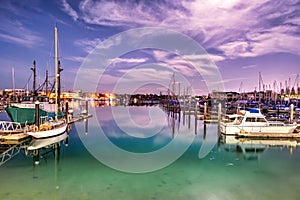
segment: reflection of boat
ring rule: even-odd
[[[237,144],[237,151],[243,153],[245,159],[248,160],[254,160],[259,159],[259,156],[266,150],[268,146],[263,144],[254,144],[246,142],[242,142]]]
[[[263,152],[267,149],[271,147],[289,147],[287,148],[295,147],[300,144],[295,140],[264,140],[266,139],[261,140],[241,139],[242,138],[238,139],[236,137],[232,136],[221,135],[221,142],[223,143],[225,151],[233,152],[242,153],[245,159],[249,160],[258,159]]]
[[[233,121],[232,119],[228,121],[221,121],[220,124],[220,131],[225,134],[228,135],[235,135],[239,133],[259,133],[284,134],[291,133],[295,130],[297,126],[295,124],[291,124],[287,125],[282,122],[275,122],[267,121],[265,117],[261,113],[258,109],[250,109],[249,111],[245,111],[243,115],[235,115]]]
[[[55,137],[44,139],[35,139],[31,141],[27,148],[27,150],[36,150],[41,148],[46,147],[55,143],[57,143],[61,141],[66,139],[68,136],[68,135],[65,131],[63,134]]]
[[[221,138],[221,142],[223,143],[225,151],[231,152],[242,153],[244,159],[248,160],[252,160],[259,159],[260,155],[269,147],[265,144],[253,143],[252,142],[251,140],[243,141],[240,140],[235,138],[234,136],[228,136],[222,135]]]

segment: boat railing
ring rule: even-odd
[[[0,132],[3,133],[8,133],[19,132],[23,131],[21,124],[16,122],[2,121],[0,121]]]
[[[286,125],[282,122],[280,121],[268,121],[269,126],[284,126]]]

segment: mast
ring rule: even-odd
[[[34,95],[37,95],[36,90],[36,62],[34,59],[33,63],[33,67],[31,69],[33,72],[33,91]]]
[[[46,83],[45,90],[46,96],[48,96],[48,70],[46,70],[46,76],[45,85]]]
[[[58,81],[59,79],[59,71],[58,67],[59,69],[58,58],[58,31],[56,26],[54,30],[55,48],[55,119],[57,122],[58,118],[58,91],[59,83],[58,85],[59,81]]]
[[[61,78],[60,73],[64,70],[61,68],[61,64],[59,59],[58,62],[58,83],[57,81],[58,89],[58,102],[59,108],[58,106],[59,112],[61,111],[60,108],[60,102],[61,88]]]

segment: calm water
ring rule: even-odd
[[[129,199],[223,199],[299,199],[300,171],[300,150],[295,141],[287,142],[283,145],[278,145],[280,141],[237,141],[232,138],[217,139],[217,125],[207,125],[205,131],[202,120],[195,122],[194,116],[171,116],[164,112],[158,107],[100,107],[95,109],[94,117],[87,122],[78,122],[69,133],[69,141],[66,147],[62,141],[59,157],[55,157],[54,153],[50,153],[41,158],[39,165],[34,165],[33,158],[25,155],[23,151],[0,168],[0,193],[1,199]],[[273,143],[277,142],[277,146],[271,146],[262,143]],[[6,118],[5,113],[0,113],[0,119]]]

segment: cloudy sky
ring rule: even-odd
[[[212,89],[224,89],[228,91],[252,91],[258,87],[258,76],[260,71],[266,89],[283,86],[287,83],[292,86],[297,84],[296,78],[300,71],[300,0],[254,0],[250,1],[234,0],[124,0],[116,1],[104,0],[100,1],[88,0],[62,0],[58,1],[26,0],[22,1],[0,0],[0,65],[1,69],[0,78],[0,89],[12,88],[12,69],[14,69],[15,83],[15,88],[25,88],[27,81],[32,89],[31,69],[33,60],[37,62],[38,83],[42,83],[45,78],[45,71],[49,69],[49,75],[53,76],[54,72],[53,47],[53,29],[56,24],[59,31],[59,54],[63,69],[62,76],[62,91],[75,89],[94,90],[102,92],[112,91],[133,93],[139,91],[146,93],[164,91],[169,87],[174,87],[176,91],[182,93],[191,90],[198,94],[203,94]],[[126,46],[126,51],[116,53],[119,49],[124,47],[125,43],[131,47]],[[193,41],[198,44],[201,51],[195,51]],[[176,80],[175,87],[171,84],[174,76]],[[151,38],[145,46],[140,44],[146,41]]]

